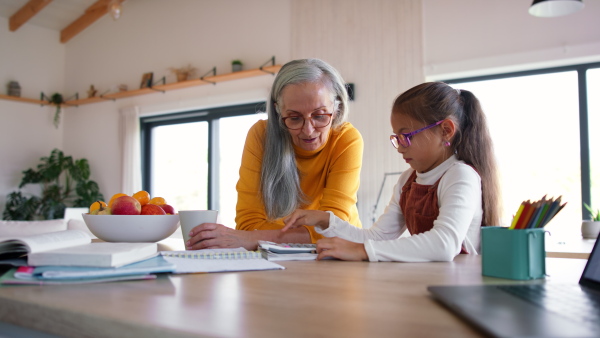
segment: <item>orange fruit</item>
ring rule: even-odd
[[[164,198],[160,197],[155,197],[149,200],[148,204],[161,205],[166,204],[166,200]]]
[[[139,201],[141,205],[142,206],[147,205],[150,200],[150,195],[147,191],[143,191],[143,190],[132,195],[132,197]]]
[[[117,198],[123,196],[129,196],[126,194],[122,193],[118,193],[114,195],[113,195],[109,201],[108,206],[112,208],[112,205]]]
[[[89,210],[90,213],[96,210],[100,209],[101,205],[103,207],[107,207],[107,204],[103,201],[96,201],[90,205]]]

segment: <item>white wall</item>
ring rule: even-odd
[[[345,1],[299,0],[292,3],[292,58],[316,57],[324,59],[336,67],[347,82],[354,83],[355,101],[350,103],[349,121],[361,132],[364,142],[363,164],[361,172],[361,183],[358,195],[358,209],[364,228],[372,225],[373,207],[385,173],[407,170],[408,166],[389,143],[389,135],[393,133],[389,123],[392,103],[398,94],[424,81],[421,24],[421,0],[406,1],[388,0],[349,0]],[[378,208],[379,215],[389,200],[395,180],[389,180]]]
[[[527,13],[532,0],[483,1],[479,0],[423,0],[425,64],[425,72],[428,78],[434,80],[474,76],[600,61],[600,0],[585,0],[583,10],[568,16],[549,18],[533,17]]]
[[[59,37],[58,32],[29,25],[25,25],[15,32],[8,32],[8,19],[0,17],[0,89],[0,93],[6,94],[9,81],[18,81],[21,87],[21,96],[39,100],[42,91],[49,96],[56,92],[61,92],[64,85],[65,71],[64,63],[65,57],[65,47],[57,42]],[[57,130],[52,124],[54,113],[54,107],[44,107],[34,104],[0,100],[0,215],[4,208],[7,194],[15,191],[22,177],[21,171],[36,166],[41,156],[48,156],[54,147],[62,148],[63,131],[60,126]]]

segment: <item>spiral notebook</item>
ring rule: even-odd
[[[175,264],[174,274],[195,273],[231,272],[238,271],[277,270],[285,269],[284,267],[276,263],[264,259],[259,251],[249,251],[243,248],[236,249],[213,249],[197,250],[175,251],[161,251],[160,254],[169,262]]]

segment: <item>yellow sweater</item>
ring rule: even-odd
[[[331,129],[327,142],[321,148],[314,151],[307,151],[294,146],[297,165],[301,173],[300,186],[310,203],[304,209],[331,211],[340,218],[358,227],[362,227],[356,206],[362,161],[363,147],[362,137],[358,130],[349,123],[345,123],[336,130]],[[236,229],[241,230],[263,230],[282,229],[284,220],[279,219],[274,222],[268,222],[260,191],[260,181],[262,160],[264,149],[267,121],[261,119],[248,132],[243,152],[240,170],[240,178],[236,187],[238,194],[236,210]],[[313,243],[324,236],[315,232],[313,227],[307,227]]]

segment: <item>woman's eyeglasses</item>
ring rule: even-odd
[[[323,113],[316,113],[312,114],[309,118],[310,122],[314,128],[320,128],[327,127],[331,122],[333,113],[327,113],[327,109],[318,109],[314,111],[325,112]],[[294,130],[298,130],[303,128],[305,124],[306,119],[301,115],[292,115],[294,116],[282,117],[282,120],[287,129]]]
[[[329,125],[331,121],[331,116],[334,115],[329,113],[327,114],[314,114],[309,117],[310,122],[314,128],[321,128],[325,127]],[[291,116],[282,118],[283,121],[286,127],[291,130],[297,130],[303,128],[306,120],[303,116]]]
[[[405,148],[409,147],[411,144],[411,138],[418,133],[422,132],[423,131],[434,127],[442,123],[445,120],[441,120],[437,122],[417,130],[409,133],[401,133],[397,135],[395,134],[390,135],[390,140],[393,146],[397,149],[398,149],[400,145],[404,147]]]

